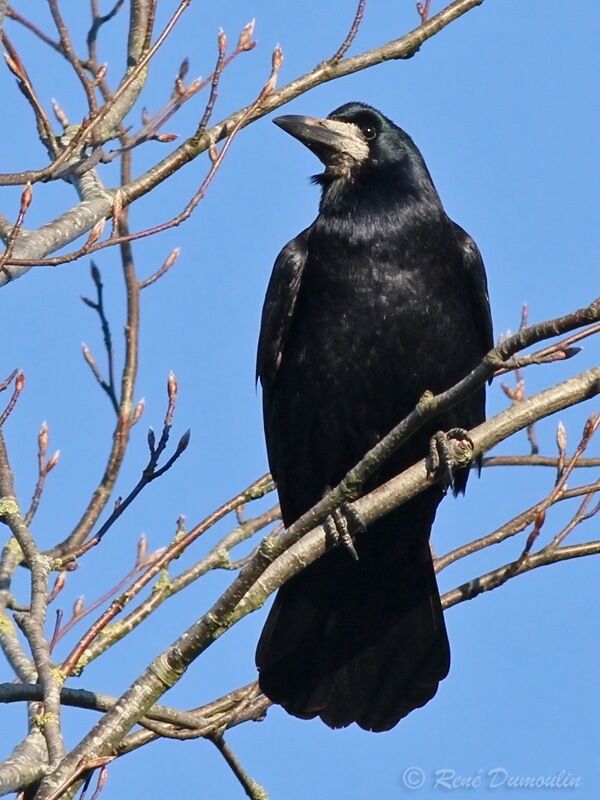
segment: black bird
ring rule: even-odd
[[[485,271],[478,248],[470,236],[447,216],[421,154],[409,136],[376,109],[354,101],[340,107],[323,120],[299,116],[280,116],[274,123],[306,145],[325,164],[325,172],[313,178],[323,189],[317,220],[283,248],[274,265],[264,304],[257,360],[257,376],[262,382],[265,432],[270,467],[277,486],[286,527],[321,499],[380,438],[413,409],[426,389],[436,393],[448,388],[469,372],[493,345]],[[432,698],[449,669],[449,648],[428,540],[443,488],[436,485],[370,526],[356,538],[357,561],[343,547],[335,547],[280,588],[261,635],[256,655],[261,691],[300,719],[319,716],[329,727],[343,727],[355,722],[366,730],[384,731]],[[371,490],[427,455],[430,438],[439,430],[470,428],[484,421],[485,389],[480,390],[409,439],[363,488]],[[454,493],[464,492],[468,475],[466,468],[455,475]]]

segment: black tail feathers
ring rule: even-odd
[[[280,589],[261,635],[256,655],[261,690],[274,702],[283,706],[290,714],[302,718],[320,717],[330,728],[344,727],[354,722],[366,730],[383,731],[393,727],[411,711],[426,704],[435,694],[439,683],[448,673],[450,662],[449,646],[427,536],[413,537],[407,542],[388,516],[358,539],[359,560],[355,562],[340,548],[331,551],[293,578]]]

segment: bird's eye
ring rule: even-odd
[[[370,141],[376,138],[377,132],[375,127],[371,126],[367,126],[363,128],[363,134],[366,140]]]

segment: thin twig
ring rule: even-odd
[[[330,60],[333,63],[339,62],[351,46],[359,30],[364,14],[366,4],[366,0],[359,0],[356,12],[352,23],[348,33],[345,39],[339,48]]]
[[[492,532],[462,545],[435,559],[434,563],[436,572],[440,572],[457,561],[503,541],[521,532],[537,518],[545,498],[521,513]],[[600,481],[572,489],[566,489],[560,494],[555,496],[552,500],[552,504],[583,496],[590,496],[600,489]]]
[[[482,466],[487,467],[522,466],[540,466],[554,468],[561,466],[560,458],[537,455],[529,455],[488,456],[483,459]],[[576,468],[600,467],[600,457],[580,458],[575,465]],[[564,464],[569,463],[565,460]]]
[[[209,98],[199,125],[199,130],[204,131],[207,126],[210,119],[217,99],[219,82],[225,64],[227,41],[224,31],[220,31],[217,38],[218,48],[218,56],[212,76]]]
[[[9,5],[6,16],[12,20],[17,22],[22,25],[31,32],[43,42],[48,45],[58,53],[62,54],[62,51],[60,43],[52,39],[39,27],[21,15],[10,6]]]
[[[5,252],[0,257],[0,271],[4,270],[6,264],[10,262],[11,255],[17,240],[27,212],[32,200],[32,192],[31,185],[27,183],[21,195],[19,212],[15,223],[8,236]]]
[[[431,0],[425,0],[425,3],[417,2],[416,7],[422,23],[426,23],[429,19]]]
[[[61,174],[61,170],[77,150],[85,144],[90,142],[91,136],[113,109],[117,103],[138,79],[152,58],[167,38],[192,0],[181,0],[180,4],[171,17],[155,43],[144,54],[136,64],[127,74],[111,98],[111,102],[103,106],[90,118],[82,123],[75,135],[51,164],[39,170],[33,170],[25,172],[0,175],[0,185],[10,185],[16,183],[35,182],[47,179]],[[92,144],[98,143],[91,140]]]
[[[229,513],[237,506],[251,499],[257,498],[273,490],[273,483],[268,475],[260,478],[241,493],[235,496],[213,512],[184,536],[176,536],[174,540],[164,553],[151,564],[148,568],[123,595],[115,600],[111,605],[81,638],[75,647],[63,663],[61,668],[64,674],[69,674],[76,669],[83,654],[101,632],[120,612],[132,597],[136,596],[168,563],[179,556],[187,547]]]
[[[179,247],[176,247],[169,255],[158,270],[148,277],[147,279],[140,281],[139,286],[140,290],[144,289],[155,283],[167,273],[179,258],[181,251]]]
[[[542,364],[551,363],[555,361],[568,359],[574,356],[580,352],[579,348],[572,346],[577,342],[594,335],[600,332],[600,322],[589,327],[577,332],[554,344],[543,348],[529,355],[511,359],[506,366],[496,371],[494,378],[511,371],[535,364]]]
[[[24,517],[25,525],[30,525],[38,509],[45,485],[46,478],[58,463],[60,455],[59,449],[47,460],[46,455],[49,438],[49,434],[47,424],[43,422],[37,437],[38,445],[38,452],[37,456],[38,466],[38,476],[29,509]]]
[[[61,50],[71,65],[79,80],[83,88],[86,95],[90,114],[93,115],[97,114],[98,106],[95,94],[95,88],[82,66],[80,60],[75,53],[68,28],[65,23],[58,5],[58,0],[48,0],[50,11],[55,23],[60,40]]]
[[[124,0],[117,0],[111,10],[104,15],[100,15],[96,7],[93,7],[93,13],[92,22],[86,38],[90,61],[97,63],[97,52],[96,47],[97,39],[100,28],[114,18],[124,5]]]
[[[96,300],[94,301],[86,297],[82,297],[83,302],[97,313],[100,321],[104,344],[107,356],[108,370],[108,382],[104,381],[96,367],[90,352],[84,347],[84,356],[99,384],[110,400],[116,414],[119,415],[119,404],[117,396],[114,369],[114,356],[110,326],[107,318],[104,304],[103,285],[101,272],[93,261],[91,267],[91,276],[96,289]]]
[[[112,236],[107,240],[91,245],[87,244],[75,252],[54,258],[37,259],[31,260],[12,259],[10,263],[14,265],[23,265],[41,267],[56,266],[75,261],[83,255],[93,253],[105,248],[128,243],[160,233],[179,225],[190,217],[194,210],[204,197],[209,186],[214,178],[235,138],[243,126],[247,116],[243,116],[232,129],[226,141],[218,152],[213,152],[211,167],[199,188],[182,211],[170,220],[133,234],[128,233],[116,234]],[[270,92],[276,78],[280,64],[274,55],[274,63],[270,76],[253,105],[249,107],[247,114],[251,114],[255,107],[259,106]]]
[[[128,185],[124,194],[124,203],[128,204],[149,192],[152,188],[210,147],[228,136],[231,129],[244,116],[244,122],[242,127],[263,116],[316,86],[368,68],[383,61],[408,58],[418,51],[424,42],[433,37],[450,24],[481,4],[484,0],[454,0],[447,7],[425,23],[402,37],[355,56],[343,59],[333,65],[330,61],[322,62],[307,73],[272,93],[247,116],[248,107],[235,113],[205,132],[203,136],[193,136],[188,139],[169,156]],[[0,185],[7,185],[44,180],[53,175],[72,155],[75,147],[83,143],[80,138],[67,153],[63,152],[57,161],[42,169],[0,175]],[[87,128],[80,135],[86,135]],[[137,73],[131,81],[138,77]]]
[[[600,425],[600,413],[590,415],[585,425],[581,439],[568,466],[565,467],[559,479],[546,499],[541,504],[534,521],[534,526],[528,537],[520,558],[522,562],[529,554],[543,527],[546,517],[546,511],[565,490],[567,481],[573,470],[577,462],[587,448],[592,438]]]
[[[211,740],[226,762],[241,785],[247,797],[251,798],[251,800],[268,800],[268,796],[264,788],[253,779],[248,774],[243,768],[238,758],[230,747],[226,743],[222,735],[211,738]]]
[[[0,431],[13,410],[25,385],[25,376],[23,372],[19,371],[16,374],[14,387],[12,395],[7,405],[2,413],[0,413]]]
[[[44,108],[38,97],[32,82],[22,61],[9,37],[3,32],[2,41],[7,51],[7,65],[17,80],[18,87],[32,108],[35,116],[38,133],[40,139],[48,151],[51,157],[56,157],[59,151],[52,126]]]
[[[600,509],[600,503],[597,503],[590,511],[588,509],[594,497],[594,493],[590,491],[583,499],[574,515],[567,525],[557,533],[547,547],[550,549],[558,547],[571,532],[582,523],[594,517]]]
[[[443,608],[447,609],[461,602],[473,599],[482,593],[498,588],[509,580],[519,575],[537,568],[567,560],[600,554],[600,540],[574,545],[561,547],[551,550],[543,550],[537,553],[530,554],[524,559],[511,562],[484,574],[444,594],[441,599]]]
[[[136,580],[90,629],[88,646],[81,652],[74,670],[79,671],[103,653],[126,634],[130,633],[149,617],[160,605],[212,570],[221,569],[238,569],[245,564],[246,558],[236,562],[231,560],[230,553],[232,549],[280,517],[280,509],[277,505],[267,511],[239,525],[225,536],[204,557],[175,577],[160,580],[154,585],[152,593],[135,608],[116,623],[112,621],[143,589],[159,573],[164,577],[168,565],[193,543],[198,536],[206,532],[210,528],[196,526],[187,534],[179,528],[172,543],[149,567],[148,573]]]
[[[152,428],[149,429],[148,440],[150,454],[148,462],[136,484],[126,497],[118,502],[109,516],[94,536],[77,550],[69,554],[65,560],[69,561],[79,557],[101,542],[105,535],[145,487],[164,474],[170,469],[188,447],[190,439],[190,430],[186,431],[181,437],[173,453],[162,466],[158,466],[160,458],[166,447],[169,440],[177,389],[169,389],[169,402],[162,433],[159,441],[156,446]],[[174,374],[170,373],[168,385],[170,387],[174,381]]]

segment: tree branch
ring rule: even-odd
[[[38,800],[47,800],[71,781],[80,764],[87,758],[107,755],[165,691],[180,679],[191,662],[239,619],[261,606],[269,595],[285,581],[325,552],[328,545],[323,525],[303,536],[291,526],[287,533],[276,541],[267,538],[246,567],[206,614],[194,624],[165,651],[161,653],[121,697],[118,706],[108,712],[66,757],[52,774],[45,777],[40,787]],[[529,398],[494,417],[470,432],[475,457],[531,422],[594,396],[600,392],[600,368],[592,369]],[[431,485],[435,479],[428,472],[423,460],[408,470],[354,503],[353,507],[365,524],[369,524]]]
[[[261,95],[260,101],[242,109],[206,131],[199,125],[195,133],[170,155],[138,178],[130,181],[120,190],[123,208],[146,194],[172,174],[223,139],[316,86],[389,60],[409,58],[417,52],[422,44],[464,14],[481,4],[484,0],[455,0],[441,12],[411,32],[382,46],[353,57],[336,60],[335,56],[277,91],[272,90]],[[151,48],[147,49],[127,74],[111,100],[89,121],[78,128],[72,140],[66,144],[59,157],[46,168],[0,176],[0,185],[40,181],[64,174],[77,149],[81,150],[94,134],[96,141],[114,138],[116,128],[141,91],[147,65],[191,0],[182,0],[161,34]],[[109,192],[105,197],[97,196],[96,202],[73,209],[38,231],[21,233],[20,247],[0,274],[0,287],[26,273],[30,265],[84,234],[112,212],[112,198]]]

